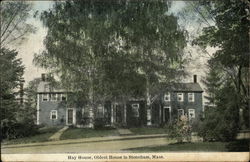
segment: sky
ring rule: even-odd
[[[32,34],[29,35],[26,40],[21,45],[15,46],[15,47],[19,53],[18,58],[22,58],[25,69],[24,77],[25,81],[25,86],[27,86],[27,83],[35,78],[40,77],[41,73],[45,73],[46,71],[44,69],[37,67],[33,64],[33,58],[35,53],[37,53],[42,52],[44,48],[43,41],[46,35],[47,30],[46,29],[42,24],[42,22],[37,18],[30,17],[27,22],[30,23],[34,25],[37,29],[36,33]],[[188,45],[185,52],[190,53],[191,57],[192,56],[190,61],[189,62],[186,67],[186,71],[191,75],[185,79],[184,82],[192,82],[194,78],[191,76],[195,74],[198,75],[198,80],[199,82],[201,78],[205,76],[205,71],[206,67],[204,66],[206,63],[207,59],[203,57],[201,57],[202,54],[194,48],[189,44]],[[51,1],[30,1],[30,3],[33,3],[33,10],[30,12],[33,13],[37,10],[41,12],[48,9],[53,7],[53,2]],[[175,15],[184,7],[185,7],[185,3],[182,1],[173,1],[173,3],[170,9],[169,8],[169,12]],[[193,23],[189,23],[189,24],[190,25],[186,26],[186,30],[191,31],[189,32],[195,31],[197,24]],[[215,49],[210,49],[208,50],[212,53]],[[179,21],[180,25],[182,23],[180,19]]]
[[[21,45],[16,45],[15,48],[17,49],[18,53],[18,57],[21,58],[25,67],[24,78],[25,82],[25,86],[27,86],[28,82],[34,79],[35,78],[40,77],[42,73],[47,72],[43,69],[35,66],[33,63],[34,54],[37,53],[41,52],[44,48],[43,41],[46,35],[47,30],[46,29],[42,24],[42,22],[37,18],[30,17],[27,21],[29,23],[35,26],[36,28],[36,32],[29,35],[24,42],[23,41]],[[35,11],[43,12],[41,11],[47,10],[52,7],[53,3],[50,1],[32,1],[29,3],[33,3],[33,9],[31,12],[32,16]]]

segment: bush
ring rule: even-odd
[[[96,118],[94,121],[94,128],[97,129],[101,129],[105,128],[105,119],[103,118]]]
[[[210,108],[205,111],[205,119],[202,121],[200,126],[198,130],[198,135],[202,137],[204,141],[230,141],[234,140],[237,134],[238,129],[237,120],[236,114],[229,108],[225,110],[226,109],[220,109],[216,107],[212,107],[214,108]]]
[[[1,130],[1,140],[4,139],[13,139],[25,137],[32,136],[36,134],[38,134],[38,126],[37,126],[29,121],[24,121],[20,123],[11,122],[7,122],[3,123]]]
[[[185,139],[187,142],[191,142],[191,126],[189,124],[188,118],[185,116],[182,116],[179,121],[178,119],[174,124],[168,126],[169,132],[169,137],[175,139],[177,139],[177,142],[183,142]]]

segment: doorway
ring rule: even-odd
[[[169,107],[164,107],[163,110],[163,122],[165,123],[169,123],[171,120],[171,108]]]
[[[66,123],[68,125],[73,125],[75,121],[74,116],[75,118],[74,113],[74,109],[72,108],[69,108],[67,109],[66,118],[67,116],[66,120],[67,118]]]

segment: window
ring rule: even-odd
[[[179,102],[183,102],[183,93],[177,93],[177,99]]]
[[[190,102],[194,102],[194,93],[188,93],[188,101]]]
[[[104,107],[104,117],[106,118],[110,117],[109,116],[108,108],[106,107]]]
[[[132,104],[132,108],[133,116],[135,117],[139,117],[139,104],[138,103],[136,104]]]
[[[51,110],[50,117],[50,119],[54,120],[57,119],[57,110]]]
[[[67,98],[66,94],[61,94],[61,99],[62,101],[66,101],[67,99]]]
[[[180,117],[184,115],[184,110],[182,109],[178,109],[178,119],[182,118]]]
[[[49,85],[47,84],[44,85],[44,90],[45,92],[49,92]]]
[[[188,109],[188,113],[189,119],[190,120],[193,118],[195,118],[195,110],[193,109]]]
[[[97,117],[100,117],[98,118],[103,117],[103,111],[104,113],[103,109],[104,109],[102,105],[99,105],[97,108]]]
[[[61,94],[57,94],[57,101],[61,101]]]
[[[170,101],[170,93],[169,92],[165,94],[164,95],[164,101]]]
[[[83,117],[85,112],[84,108],[81,109],[82,117]]]
[[[42,94],[42,101],[49,101],[49,95],[47,94]]]
[[[51,101],[56,101],[57,100],[57,96],[54,92],[53,94],[50,94],[50,97]]]

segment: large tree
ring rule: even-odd
[[[172,81],[176,81],[176,79],[183,75],[183,50],[186,45],[185,33],[186,32],[180,29],[176,17],[167,13],[169,6],[166,1],[147,1],[143,2],[133,2],[126,5],[127,9],[120,15],[120,19],[122,27],[120,30],[121,36],[126,45],[130,48],[128,50],[134,57],[134,61],[136,64],[136,70],[138,74],[141,74],[144,79],[145,92],[145,96],[147,103],[148,125],[151,125],[151,107],[152,103],[159,93],[162,85],[161,83],[169,83]]]
[[[17,122],[17,116],[20,105],[16,99],[16,94],[14,90],[19,87],[22,82],[22,77],[24,70],[21,59],[16,59],[17,53],[15,50],[10,50],[3,48],[0,53],[0,92],[1,90],[0,97],[0,103],[1,125],[1,130],[2,138],[11,138],[14,133],[12,132],[14,128],[11,128],[12,124]]]
[[[22,64],[22,60],[17,58],[18,52],[9,48],[13,47],[13,43],[22,43],[22,40],[29,34],[35,31],[34,26],[26,22],[31,13],[32,6],[30,2],[20,1],[1,1],[0,8],[0,28],[1,26],[0,35],[0,94],[0,98],[1,128],[1,138],[16,138],[23,135],[31,135],[32,133],[31,127],[32,127],[34,123],[21,125],[21,124],[25,118],[20,118],[21,115],[25,116],[26,111],[22,111],[23,106],[22,102],[23,88],[23,83],[24,81],[22,77],[24,72],[24,67]],[[21,95],[21,103],[17,99],[17,95]],[[26,130],[30,131],[28,134]]]
[[[249,74],[249,44],[246,42],[249,42],[249,14],[245,11],[249,10],[249,4],[245,1],[240,1],[233,0],[229,1],[219,1],[211,2],[213,6],[210,11],[214,17],[215,21],[215,26],[204,27],[202,35],[194,42],[199,45],[205,47],[209,45],[213,47],[217,47],[218,49],[214,54],[213,59],[224,72],[232,82],[234,86],[237,97],[235,98],[235,102],[238,109],[244,110],[245,119],[249,117],[248,103],[249,99]],[[244,124],[249,128],[249,123],[247,119]]]
[[[81,96],[89,101],[89,108],[91,113],[94,106],[99,100],[104,100],[108,98],[117,98],[125,102],[129,97],[144,96],[148,99],[148,108],[152,99],[150,95],[160,82],[168,82],[170,78],[175,78],[175,72],[181,69],[182,57],[182,50],[185,46],[185,38],[184,31],[180,30],[177,23],[177,18],[172,15],[167,15],[168,6],[166,1],[145,1],[141,3],[136,1],[77,1],[57,2],[51,10],[42,13],[41,18],[48,31],[45,41],[46,50],[36,56],[36,63],[46,68],[52,69],[59,74],[62,81],[66,87],[74,91],[78,91]],[[90,117],[93,118],[93,112]]]

